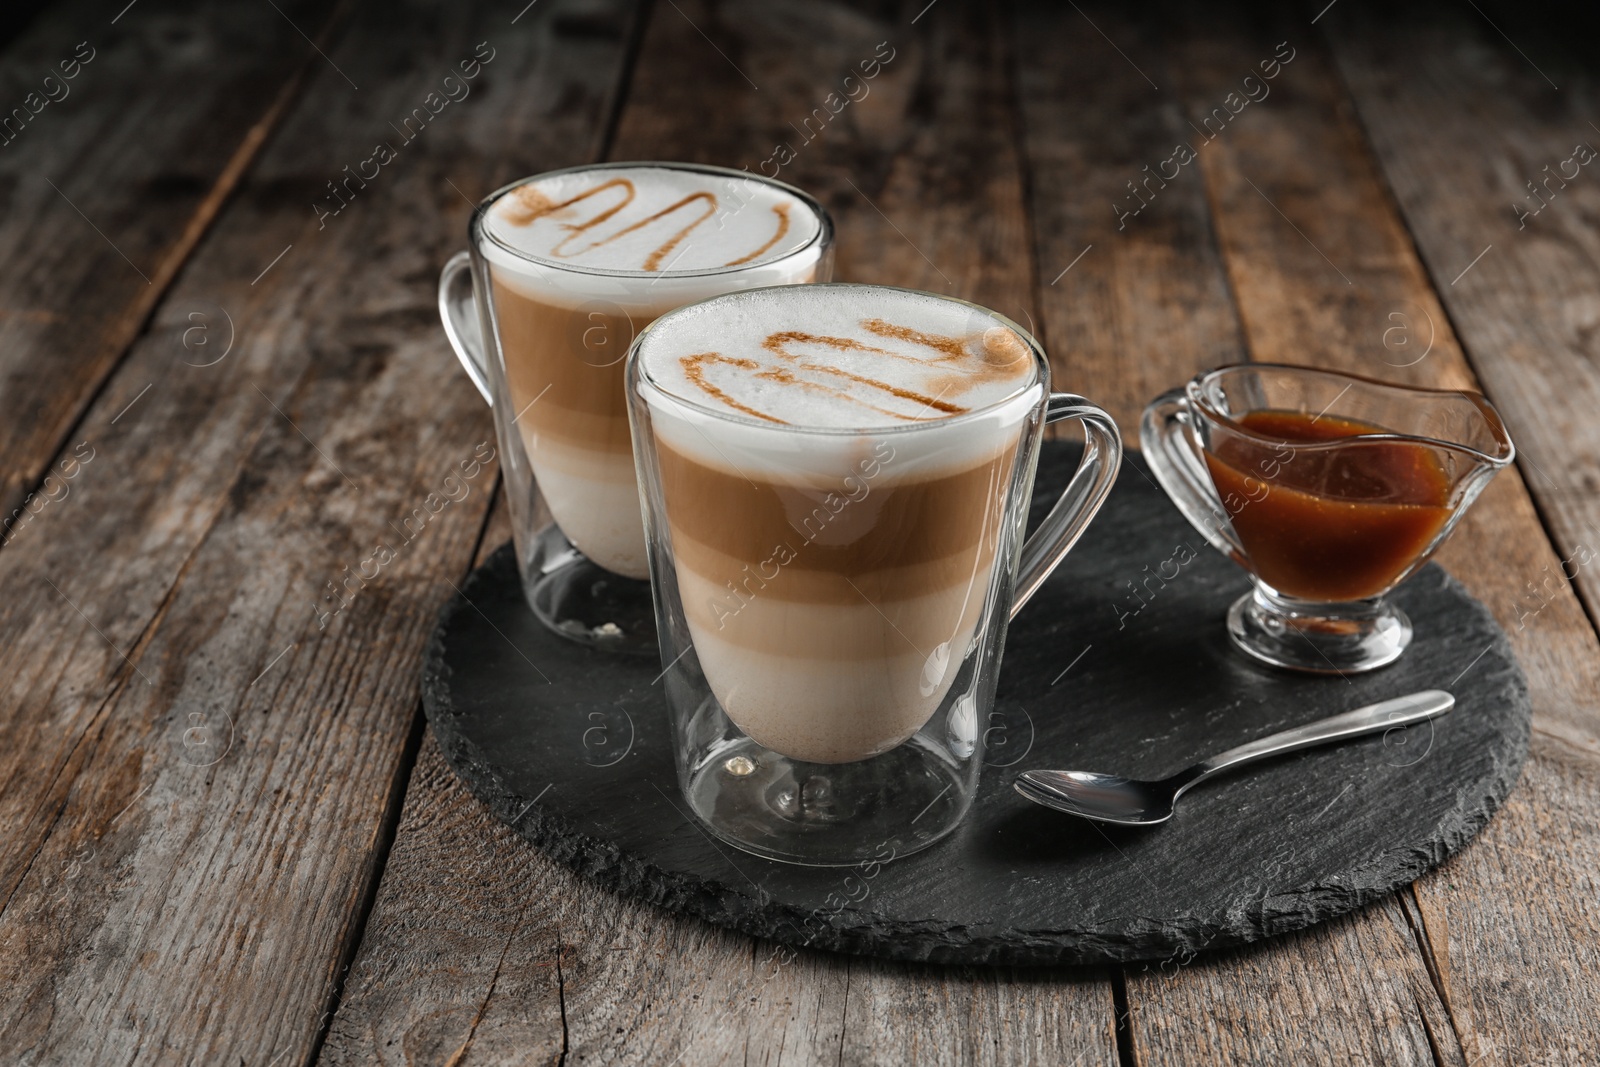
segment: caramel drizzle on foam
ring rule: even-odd
[[[587,253],[670,216],[698,202],[704,206],[702,212],[650,253],[643,262],[642,270],[659,271],[661,261],[702,223],[716,212],[719,202],[716,195],[708,191],[695,192],[640,220],[575,251],[562,251],[568,244],[590,229],[606,222],[633,202],[638,192],[631,179],[619,178],[608,180],[564,201],[556,202],[530,184],[521,186],[510,195],[516,203],[502,214],[513,225],[526,226],[543,217],[553,215],[613,188],[622,190],[622,198],[584,223],[562,223],[569,233],[548,252],[553,257],[568,258]],[[776,232],[754,251],[721,265],[726,267],[737,266],[753,261],[777,244],[790,230],[789,204],[778,204],[771,207],[778,220]]]
[[[983,363],[971,373],[957,372],[945,377],[946,386],[933,396],[837,367],[809,360],[788,349],[790,345],[816,345],[842,352],[872,353],[898,361],[926,367],[972,358],[968,338],[930,334],[875,318],[862,320],[861,326],[873,334],[930,349],[938,355],[929,358],[899,353],[851,338],[786,331],[769,334],[761,346],[802,370],[834,376],[871,390],[923,406],[916,416],[885,408],[847,389],[801,378],[783,366],[767,366],[752,358],[727,356],[714,351],[686,355],[679,359],[686,378],[693,386],[735,411],[781,425],[788,422],[740,401],[707,379],[706,369],[716,364],[751,372],[753,377],[809,391],[858,405],[891,418],[908,422],[924,421],[922,412],[936,411],[948,416],[963,414],[971,409],[943,398],[951,389],[963,384],[969,387],[1001,376],[1027,348],[1010,330],[987,331],[975,337]]]

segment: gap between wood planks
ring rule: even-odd
[[[1030,276],[1036,295],[1040,289],[1040,280],[1038,280],[1037,259],[1037,248],[1029,241],[1030,259]],[[1118,1040],[1118,1056],[1124,1062],[1134,1062],[1138,1061],[1138,1057],[1131,1045],[1126,1048],[1126,1053],[1123,1053],[1122,1045],[1122,1041]],[[619,83],[622,87],[622,91],[626,91],[627,84],[632,76],[632,64],[634,64],[634,59],[630,56],[629,61],[625,62],[621,69],[625,71]],[[563,1057],[565,1057],[566,1018],[565,1013],[565,990],[562,990],[563,1047]],[[1418,946],[1424,948],[1424,957],[1429,965],[1430,974],[1434,973],[1435,965],[1437,965],[1437,961],[1427,959],[1427,945],[1422,945],[1420,941]],[[610,130],[605,139],[605,146],[602,150],[602,159],[610,150]],[[1024,205],[1026,205],[1026,210],[1032,213],[1032,198],[1024,198]],[[381,872],[374,874],[374,885],[376,885],[376,881],[381,880]],[[405,782],[400,782],[397,787],[403,792],[406,788]],[[846,961],[846,990],[848,990],[848,961]],[[560,976],[560,960],[557,960],[557,972],[559,978]],[[389,811],[394,811],[394,808],[386,808],[386,822],[389,815]],[[1237,315],[1237,297],[1234,300],[1234,311]],[[365,912],[359,922],[365,925]],[[1126,1005],[1126,996],[1123,992],[1123,1009]],[[1437,1046],[1435,1046],[1435,1061],[1438,1060]],[[1118,976],[1114,981],[1122,981],[1122,977],[1119,973]],[[1429,1032],[1430,1045],[1432,1045],[1432,1032]],[[848,997],[846,997],[846,1013],[848,1013]],[[369,910],[371,906],[370,898],[366,906]],[[1027,154],[1022,154],[1022,158],[1027,161]],[[1224,283],[1227,283],[1227,275],[1224,273]],[[1229,288],[1230,299],[1232,297],[1232,288]],[[1426,1017],[1424,1017],[1424,1027],[1427,1027]],[[462,1046],[462,1054],[466,1050],[466,1046]],[[645,18],[641,17],[639,22],[645,22]],[[1214,212],[1210,217],[1214,221]],[[482,541],[482,533],[480,533],[480,541]],[[1448,1005],[1446,1005],[1446,1011],[1448,1011]],[[320,1044],[316,1047],[320,1050]],[[614,119],[613,121],[613,131],[614,129]],[[392,837],[389,842],[392,843]]]
[[[242,117],[248,125],[243,142],[230,153],[192,215],[185,218],[181,238],[154,273],[160,285],[152,285],[149,306],[140,305],[131,316],[139,325],[125,344],[114,339],[103,379],[83,392],[84,411],[67,423],[67,434],[80,427],[108,383],[144,341],[153,315],[168,299],[172,286],[279,126],[293,114],[310,79],[308,64],[317,61],[311,51],[303,59],[291,53],[283,79],[268,84],[273,95]],[[72,780],[89,764],[109,734],[105,723],[130,682],[138,685],[138,665],[165,623],[220,518],[228,511],[229,496],[222,494],[210,515],[198,514],[197,535],[189,551],[180,558],[169,579],[153,590],[154,608],[130,642],[125,637],[118,642],[129,650],[110,678],[110,692],[88,713],[85,728],[72,742],[51,783]],[[418,715],[401,738],[396,774],[390,781],[381,818],[374,821],[371,840],[363,843],[350,912],[363,918],[370,909],[372,889],[379,884],[404,790],[420,744],[422,721]],[[42,810],[39,844],[26,855],[14,892],[20,892],[40,855],[58,832],[57,827],[72,800],[64,791],[61,804]],[[237,464],[221,472],[234,487],[245,477],[256,445],[271,423],[262,423],[255,432],[239,439],[242,446]],[[319,32],[319,39],[328,45],[341,33],[354,4],[342,2]],[[341,964],[347,967],[357,939],[343,956],[326,961],[330,979],[338,975]],[[13,903],[10,895],[0,906],[0,915]],[[359,940],[361,922],[354,927]]]
[[[1113,965],[1110,970],[1113,996],[1114,1028],[1115,1043],[1119,1067],[1138,1067],[1139,1058],[1136,1054],[1125,972],[1122,965]]]
[[[361,944],[397,832],[409,784],[421,745],[425,724],[419,701],[395,770],[383,816],[378,822],[369,856],[369,873],[348,928],[350,932],[338,958],[321,1023],[314,1034],[306,1063],[316,1064],[342,999],[347,976]],[[487,527],[490,513],[486,511],[479,537]]]
[[[96,750],[106,717],[138,672],[135,660],[149,644],[181,588],[195,558],[221,513],[220,507],[208,520],[205,532],[197,540],[176,571],[160,602],[126,653],[109,690],[64,761],[52,785],[69,773],[74,777]],[[54,834],[56,825],[70,800],[70,791],[63,791],[60,803],[50,815],[48,828],[39,836],[37,845],[12,889],[0,903],[0,918],[4,917],[13,899],[26,883],[27,874]],[[247,449],[242,455],[247,458],[251,453]],[[78,757],[80,750],[84,753],[81,761]],[[264,427],[252,442],[259,439]]]
[[[1337,45],[1326,26],[1320,32],[1332,76],[1351,103],[1350,120],[1360,135],[1367,153],[1375,162],[1374,170],[1392,214],[1400,220],[1411,254],[1424,270],[1451,332],[1456,338],[1464,359],[1481,386],[1482,381],[1473,347],[1468,344],[1457,315],[1453,312],[1429,266],[1374,142],[1372,133],[1338,57]],[[1528,496],[1545,538],[1558,558],[1562,558],[1561,540],[1543,495],[1534,491],[1536,469],[1531,468],[1531,460],[1519,451],[1514,462],[1528,488]],[[1568,577],[1561,568],[1562,578],[1571,590],[1590,627],[1600,636],[1600,617],[1579,588],[1574,577]]]
[[[267,108],[250,127],[202,199],[196,205],[177,243],[156,269],[140,301],[135,303],[136,324],[100,376],[80,397],[78,414],[67,423],[48,455],[54,460],[63,454],[137,343],[149,332],[151,322],[177,278],[272,135],[301,96],[320,50],[331,46],[350,19],[358,0],[339,0],[303,57]],[[0,513],[41,492],[54,465],[45,461],[36,480],[21,486],[15,503],[0,496]]]
[[[1008,5],[999,37],[1008,75],[1005,82],[1007,122],[1016,151],[1023,221],[1028,238],[1026,243],[1032,304],[1040,321],[1028,323],[1029,330],[1044,351],[1051,351],[1044,314],[1045,286],[1041,271],[1035,200],[1034,159],[1028,148],[1026,117],[1022,108],[1021,67],[1017,53],[1015,12]],[[1108,972],[1112,1003],[1112,1033],[1119,1067],[1139,1067],[1134,1045],[1125,976],[1122,965],[1110,965]],[[846,1012],[848,1008],[849,970],[846,966]],[[841,1019],[841,1067],[845,1028]],[[1052,430],[1046,430],[1054,437],[1060,435]]]
[[[342,1004],[347,975],[362,945],[400,825],[426,726],[426,718],[419,698],[390,792],[390,797],[377,829],[371,854],[370,872],[339,958],[321,1025],[315,1034],[305,1063],[312,1066],[319,1061],[328,1034]],[[644,0],[636,9],[624,47],[620,70],[596,150],[595,160],[602,163],[609,156],[632,83],[632,74],[645,31],[654,13],[654,0]],[[500,496],[504,491],[503,468],[497,470],[466,571],[461,576],[463,583],[483,557]],[[504,946],[494,974],[463,1045],[448,1060],[447,1067],[458,1067],[470,1049],[478,1026],[493,998],[505,952]],[[562,1042],[558,1063],[564,1066],[569,1046],[569,1031],[561,956],[564,949],[559,940],[555,969],[562,1026]],[[346,0],[347,8],[355,0]]]
[[[1043,316],[1044,285],[1041,273],[1039,244],[1035,237],[1034,178],[1032,157],[1027,150],[1026,121],[1022,106],[1020,81],[1021,73],[1016,48],[1013,13],[1008,10],[1004,17],[1003,29],[998,35],[1007,75],[1005,82],[1006,105],[1005,109],[1011,141],[1016,147],[1017,166],[1023,223],[1028,237],[1026,243],[1031,304],[1039,316],[1039,321],[1028,323],[1029,332],[1047,353],[1050,349]]]
[[[330,44],[347,22],[357,0],[340,0],[296,69],[290,75],[270,105],[254,123],[218,175],[205,197],[198,203],[180,239],[156,272],[139,313],[139,323],[100,378],[82,397],[79,415],[66,426],[50,456],[59,458],[93,409],[95,402],[108,387],[119,367],[149,330],[149,324],[182,269],[274,131],[300,96],[318,48]],[[79,751],[84,750],[84,760],[93,755],[105,717],[137,670],[136,661],[148,645],[177,594],[205,536],[200,537],[177,571],[157,608],[125,654],[122,675],[117,679],[62,765],[61,774],[76,773]],[[52,834],[70,796],[63,791],[61,803],[50,817],[50,826],[39,838],[39,845],[23,868],[23,875],[0,905],[1,918]],[[21,495],[23,500],[40,491],[54,466],[46,462],[38,479]],[[220,511],[207,524],[208,534]]]
[[[1321,44],[1333,80],[1351,104],[1351,120],[1360,137],[1363,150],[1373,162],[1373,169],[1389,210],[1399,220],[1410,252],[1426,271],[1426,261],[1398,200],[1358,107],[1354,105],[1355,97],[1335,54],[1335,45],[1324,26],[1319,32]],[[1457,1048],[1467,1048],[1466,1039],[1451,1003],[1440,959],[1434,949],[1412,882],[1396,893],[1414,941],[1421,956],[1435,994],[1449,1022]],[[1436,1067],[1445,1067],[1445,1060],[1422,1005],[1416,1002],[1417,1016],[1424,1030]],[[1438,302],[1475,378],[1478,371],[1458,324],[1441,297]],[[1536,495],[1529,492],[1543,535],[1555,550],[1556,538]],[[1438,294],[1438,281],[1428,274],[1429,286]]]
[[[1370,158],[1388,208],[1400,222],[1411,256],[1419,263],[1464,360],[1480,389],[1484,389],[1480,353],[1450,302],[1444,298],[1446,286],[1421,249],[1416,229],[1406,212],[1354,86],[1350,82],[1339,44],[1330,26],[1320,27],[1320,40],[1328,59],[1328,70],[1350,104],[1349,118]],[[1429,916],[1413,883],[1399,894],[1402,910],[1423,958],[1434,990],[1452,1029],[1458,1047],[1465,1051],[1476,1047],[1475,1032],[1464,1027],[1449,993],[1448,932],[1430,930]],[[1565,555],[1552,501],[1535,489],[1537,468],[1531,466],[1531,459],[1519,450],[1516,463],[1544,540],[1558,559]],[[1576,573],[1569,575],[1558,566],[1561,581],[1568,588],[1592,631],[1600,637],[1600,614],[1579,587]],[[1535,721],[1531,732],[1592,757],[1596,750],[1576,739],[1542,728]],[[1437,1063],[1442,1065],[1443,1058],[1425,1012],[1419,1012]],[[1436,920],[1443,924],[1444,916],[1439,913]]]
[[[1238,231],[1241,221],[1254,216],[1248,211],[1241,215],[1239,201],[1227,195],[1227,184],[1219,186],[1208,169],[1197,196],[1205,210],[1196,212],[1191,234],[1202,234],[1221,255],[1221,268],[1215,275],[1215,302],[1211,304],[1212,326],[1218,336],[1226,332],[1221,325],[1232,325],[1233,335],[1221,340],[1230,341],[1237,337],[1237,350],[1230,344],[1222,357],[1199,365],[1207,365],[1239,359],[1239,352],[1250,352],[1251,333],[1246,319],[1259,319],[1264,310],[1270,310],[1273,305],[1270,296],[1250,287],[1251,271],[1245,271],[1242,280],[1237,268],[1250,259],[1250,252],[1267,252],[1270,242],[1255,244],[1247,241],[1240,247]],[[1439,961],[1430,958],[1431,946],[1417,937],[1414,931],[1394,930],[1391,936],[1376,928],[1377,913],[1370,909],[1364,918],[1357,919],[1355,924],[1345,928],[1356,932],[1350,936],[1368,936],[1388,940],[1392,935],[1393,950],[1404,955],[1408,963],[1403,968],[1391,960],[1387,968],[1375,972],[1380,987],[1379,992],[1400,1018],[1415,1019],[1423,1025],[1416,1027],[1408,1041],[1418,1059],[1438,1062],[1446,1054],[1441,1051],[1441,1045],[1448,1047],[1451,1043],[1444,1026],[1456,1027],[1454,1018],[1447,1024],[1441,1017],[1427,1018],[1437,1010],[1448,1018],[1448,1006],[1440,999],[1436,1009],[1421,984],[1431,980],[1426,976],[1436,971]],[[1126,1060],[1138,1062],[1160,1052],[1163,1042],[1161,1036],[1143,1025],[1135,1033],[1133,1020],[1128,1020],[1129,1038],[1125,1045],[1119,1041],[1119,1054]],[[1205,986],[1189,983],[1189,989],[1178,988],[1172,995],[1192,1007],[1205,1001]],[[1143,980],[1135,979],[1130,983],[1125,974],[1123,983],[1135,985],[1131,992],[1140,992],[1142,1002],[1161,995]],[[1095,233],[1092,229],[1086,234],[1078,235],[1055,261],[1059,264],[1067,261],[1083,245],[1083,241]],[[1351,142],[1350,149],[1367,161],[1375,159],[1371,147],[1359,133]],[[1138,386],[1140,373],[1129,361],[1119,366],[1118,373]],[[1104,348],[1120,354],[1120,338],[1101,336],[1093,338]],[[1203,358],[1218,356],[1218,347],[1201,345],[1191,355]],[[1124,396],[1124,402],[1133,405],[1122,410],[1136,412],[1150,393],[1137,397]],[[1055,347],[1061,350],[1070,338],[1055,336]],[[1252,264],[1257,268],[1273,261],[1270,254],[1263,260]],[[1257,1005],[1258,1020],[1261,1012],[1271,1012],[1270,1005]],[[1157,384],[1153,381],[1142,384],[1153,389],[1165,387],[1166,383]],[[1329,988],[1328,983],[1319,983],[1320,988],[1310,990],[1320,994]],[[1370,1031],[1375,1039],[1382,1038],[1378,1031],[1369,1026],[1362,1033]],[[1432,282],[1424,278],[1421,286],[1432,291]],[[1102,294],[1095,290],[1085,296],[1086,301]],[[1258,158],[1264,144],[1259,142],[1254,150]],[[1035,226],[1035,237],[1049,237]],[[1411,989],[1404,988],[1406,981],[1415,981]],[[1135,107],[1144,107],[1142,101],[1134,100]],[[1450,1055],[1449,1062],[1460,1062],[1456,1057]],[[1280,151],[1283,142],[1275,141],[1267,145],[1278,144]],[[1424,1053],[1422,1045],[1425,1040],[1429,1049]],[[1040,208],[1048,214],[1048,206],[1041,204]],[[1224,216],[1223,207],[1229,207],[1229,214]],[[1075,150],[1082,151],[1084,146],[1077,144]],[[1245,186],[1245,195],[1251,195],[1249,188]],[[1140,335],[1146,341],[1151,339],[1149,335]],[[1341,87],[1337,91],[1347,99]],[[1240,144],[1235,150],[1245,151]],[[1412,956],[1415,951],[1421,958]],[[1242,177],[1237,184],[1243,185]]]
[[[1398,894],[1403,914],[1421,951],[1435,993],[1443,1007],[1459,1048],[1464,1046],[1462,1032],[1451,1003],[1446,977],[1441,968],[1414,885],[1408,885]],[[1419,1011],[1436,1063],[1442,1067],[1443,1059],[1425,1014],[1419,1005]]]

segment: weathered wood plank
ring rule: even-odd
[[[323,1054],[332,1062],[430,1062],[452,1049],[458,1063],[512,1063],[563,1049],[568,1062],[677,1063],[1067,1062],[1115,1064],[1111,989],[1102,972],[1049,976],[935,971],[785,950],[611,897],[520,847],[447,775],[430,742],[425,747],[345,1001]],[[1032,318],[1032,279],[1002,28],[980,4],[945,1],[908,30],[919,4],[879,18],[834,5],[677,3],[654,8],[611,156],[619,158],[677,157],[761,170],[781,143],[794,152],[777,174],[820,195],[839,224],[839,275],[845,279],[920,286],[986,302],[1025,322]],[[877,75],[806,142],[803,120],[881,54]],[[439,907],[449,907],[467,951],[432,935]],[[551,995],[563,1009],[564,1029],[548,1030]]]
[[[493,441],[488,414],[439,337],[434,298],[437,267],[460,242],[470,206],[452,187],[560,164],[598,141],[621,70],[626,11],[558,1],[512,25],[502,6],[373,8],[359,14],[161,309],[81,428],[95,452],[31,531],[0,553],[0,664],[3,668],[0,824],[0,1040],[18,1056],[40,1062],[309,1062],[385,850],[417,733],[416,676],[431,621],[477,544],[496,470],[481,445]],[[230,311],[238,333],[230,356],[208,367],[183,366],[184,310],[199,299]],[[377,141],[395,141],[398,155],[323,227],[313,206],[342,168],[370,157]],[[335,615],[322,593],[378,556],[380,542],[394,551]],[[390,124],[424,105],[437,115],[404,144]],[[442,80],[475,55],[481,62],[471,83]]]
[[[1497,595],[1494,606],[1528,664],[1535,694],[1535,757],[1495,833],[1444,871],[1417,884],[1418,909],[1469,1058],[1508,1063],[1578,1063],[1600,1044],[1600,913],[1594,889],[1594,856],[1600,853],[1600,796],[1595,785],[1600,759],[1600,665],[1573,595],[1574,586],[1595,619],[1600,597],[1592,562],[1600,516],[1600,439],[1591,414],[1600,398],[1593,332],[1595,287],[1600,281],[1600,196],[1590,164],[1568,163],[1580,143],[1594,159],[1596,98],[1585,59],[1558,25],[1508,25],[1514,45],[1474,12],[1430,10],[1374,26],[1359,14],[1342,13],[1329,24],[1336,55],[1392,191],[1476,373],[1508,420],[1529,488],[1557,545],[1556,552],[1521,553],[1502,564],[1494,555],[1477,555],[1474,568]]]
[[[1203,187],[1190,165],[1139,214],[1131,185],[1143,182],[1190,132],[1174,105],[1174,89],[1165,68],[1161,20],[1141,20],[1095,9],[1090,16],[1031,3],[1020,8],[1013,41],[1038,270],[1040,331],[1058,374],[1056,386],[1085,394],[1111,411],[1130,447],[1137,447],[1137,417],[1147,401],[1197,369],[1239,359],[1241,347],[1236,315],[1214,239]]]
[[[1096,287],[1083,294],[1111,314],[1074,310],[1075,290],[1043,298],[1044,317],[1056,348],[1076,362],[1073,371],[1122,402],[1117,415],[1131,421],[1146,396],[1204,366],[1249,357],[1342,367],[1397,379],[1459,386],[1473,383],[1356,128],[1325,58],[1300,34],[1275,58],[1285,36],[1231,13],[1207,21],[1177,19],[1164,42],[1141,37],[1137,27],[1094,10],[1094,21],[1129,57],[1107,49],[1107,69],[1073,72],[1023,60],[1027,127],[1043,262],[1065,261],[1088,244],[1112,253],[1113,269],[1138,253],[1142,241],[1161,242],[1161,255],[1178,260],[1189,291],[1209,276],[1216,292],[1232,292],[1240,326],[1230,331],[1229,312],[1168,299],[1163,272],[1150,268],[1076,280],[1076,286],[1121,286],[1115,302]],[[1131,1034],[1140,1062],[1460,1062],[1464,1056],[1401,903],[1391,900],[1338,924],[1254,951],[1127,975]],[[1444,559],[1510,623],[1518,568],[1551,558],[1526,493],[1513,473],[1488,492]],[[1086,181],[1080,159],[1096,160],[1103,139],[1087,115],[1091,88],[1099,99],[1112,92],[1122,129],[1158,125],[1141,153],[1115,157],[1127,174],[1099,216],[1072,211],[1053,226],[1047,213]],[[1544,665],[1545,705],[1592,690],[1592,674],[1574,679],[1571,665],[1593,661],[1593,639],[1570,601],[1560,606],[1565,646],[1554,665],[1532,641],[1518,647],[1533,674]],[[1429,359],[1406,371],[1409,352],[1383,347],[1392,311],[1420,324],[1430,312],[1443,328]],[[1144,185],[1145,165],[1156,171],[1178,143],[1190,144],[1195,157],[1173,178]],[[1111,346],[1118,329],[1156,333],[1164,322],[1172,339],[1127,353]],[[1022,24],[1018,42],[1044,39],[1083,18],[1071,12],[1047,30],[1040,15]],[[1210,240],[1201,204],[1211,204],[1218,251],[1174,240],[1174,231]],[[1246,87],[1261,93],[1263,59],[1279,63],[1264,99],[1240,106]],[[1132,63],[1182,102],[1174,111]],[[1204,124],[1231,91],[1237,94],[1221,119]],[[1183,327],[1195,320],[1197,339],[1184,344]],[[1122,211],[1136,212],[1117,230]]]
[[[825,204],[838,225],[836,279],[898,285],[954,294],[1020,318],[1030,317],[1032,274],[1005,56],[989,16],[964,4],[940,4],[913,28],[907,25],[915,9],[873,15],[839,3],[748,6],[706,1],[655,10],[611,156],[643,158],[652,153],[734,167],[800,184]]]
[[[388,868],[413,871],[403,898],[385,894],[370,921],[362,948],[345,979],[345,993],[318,1062],[329,1064],[441,1064],[453,1062],[557,1063],[563,1050],[562,969],[571,965],[563,950],[560,902],[579,895],[576,879],[524,845],[510,829],[486,816],[444,763],[430,734],[409,781],[407,806]],[[492,997],[517,1006],[515,1011],[484,1011]],[[426,807],[412,801],[419,794],[431,799]]]
[[[615,898],[547,859],[492,817],[445,765],[430,732],[423,743],[382,885],[320,1063],[517,1064],[540,1061],[723,1062],[737,1056],[744,1062],[837,1062],[840,1046],[845,970],[821,953],[795,953]],[[480,544],[478,563],[510,536],[509,512],[500,493]],[[568,1047],[571,1018],[587,1021],[580,1045]],[[635,972],[655,970],[645,982]]]
[[[319,39],[333,20],[328,5],[308,2],[233,7],[175,0],[139,5],[112,22],[118,11],[92,2],[59,3],[37,17],[0,58],[10,73],[0,115],[11,122],[0,129],[0,256],[12,267],[0,280],[0,515],[10,516],[1,536],[22,536],[32,514],[15,513],[30,491],[32,508],[59,488],[39,485],[76,421],[137,334],[273,127],[317,55],[300,31]],[[217,319],[211,303],[183,309]]]
[[[907,966],[875,960],[854,961],[850,967],[842,1062],[863,1064],[899,1062],[921,1064],[1117,1064],[1114,998],[1102,971],[1032,970]],[[1085,1000],[1098,1010],[1084,1011]]]
[[[1551,936],[1533,956],[1556,961],[1557,982],[1547,982],[1519,970],[1514,987],[1564,994],[1543,1004],[1543,1015],[1501,1015],[1485,1028],[1463,1019],[1443,944],[1426,929],[1438,886],[1460,886],[1446,895],[1491,928],[1513,920],[1523,931],[1555,934],[1552,911],[1580,929],[1595,930],[1595,909],[1559,858],[1572,840],[1594,842],[1593,789],[1540,745],[1518,793],[1478,843],[1417,886],[1418,909],[1391,900],[1350,922],[1288,943],[1274,956],[1205,968],[1147,982],[1129,976],[1129,1003],[1150,1005],[1133,1037],[1153,1059],[1189,1062],[1198,1047],[1230,1062],[1473,1062],[1484,1055],[1498,1062],[1509,1041],[1532,1056],[1561,1054],[1571,1030],[1593,1014],[1565,936]],[[1251,357],[1317,364],[1432,386],[1473,387],[1477,384],[1397,214],[1327,55],[1290,20],[1267,21],[1242,34],[1235,19],[1222,34],[1197,25],[1182,51],[1181,79],[1188,115],[1196,123],[1287,37],[1297,56],[1274,83],[1271,98],[1248,106],[1198,152],[1218,234]],[[1556,561],[1519,474],[1509,471],[1484,495],[1441,558],[1506,624],[1531,680],[1537,719],[1586,729],[1570,709],[1595,706],[1600,648],[1570,589],[1552,597],[1538,633],[1515,629],[1524,581]],[[1450,947],[1462,969],[1489,967],[1504,981],[1503,945],[1481,939]],[[1536,854],[1551,877],[1503,895],[1507,853]],[[1458,677],[1438,679],[1442,686],[1468,685],[1475,649],[1463,649]],[[1423,322],[1436,322],[1431,352],[1421,360]],[[1296,991],[1296,973],[1314,977],[1315,997]],[[1412,334],[1410,347],[1391,328],[1403,324]],[[1553,833],[1538,824],[1553,817],[1563,825]],[[1428,952],[1423,971],[1414,949],[1418,943]]]

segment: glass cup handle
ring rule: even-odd
[[[1082,420],[1085,433],[1085,451],[1077,469],[1055,505],[1022,549],[1011,615],[1012,619],[1073,547],[1104,502],[1114,484],[1122,457],[1121,434],[1109,413],[1081,396],[1056,392],[1048,398],[1044,420],[1048,424],[1071,419]]]
[[[489,383],[488,364],[473,294],[470,253],[463,251],[453,255],[441,271],[438,294],[439,312],[447,338],[468,375],[486,402],[493,406],[493,399]]]
[[[1246,567],[1244,550],[1238,541],[1230,520],[1204,466],[1195,442],[1185,389],[1179,388],[1160,395],[1145,408],[1140,425],[1141,449],[1157,480],[1184,517],[1220,552]]]

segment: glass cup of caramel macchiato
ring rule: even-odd
[[[718,837],[759,856],[805,864],[838,865],[905,855],[938,841],[958,824],[974,797],[1007,623],[1081,535],[1114,483],[1121,456],[1120,436],[1109,414],[1078,396],[1051,392],[1047,358],[1029,334],[996,313],[956,299],[878,285],[828,284],[769,288],[717,297],[667,314],[638,336],[627,364],[632,421],[680,785],[692,811]],[[1063,419],[1081,419],[1088,443],[1081,465],[1041,527],[1024,545],[1024,528],[1044,425]]]
[[[685,304],[740,289],[828,280],[831,270],[832,225],[821,204],[795,188],[740,171],[677,163],[615,163],[549,172],[505,186],[482,201],[469,226],[470,251],[453,256],[440,278],[440,311],[448,337],[470,377],[493,408],[520,572],[533,613],[557,633],[595,647],[652,654],[657,649],[638,491],[629,434],[623,363],[634,337],[658,315]]]

